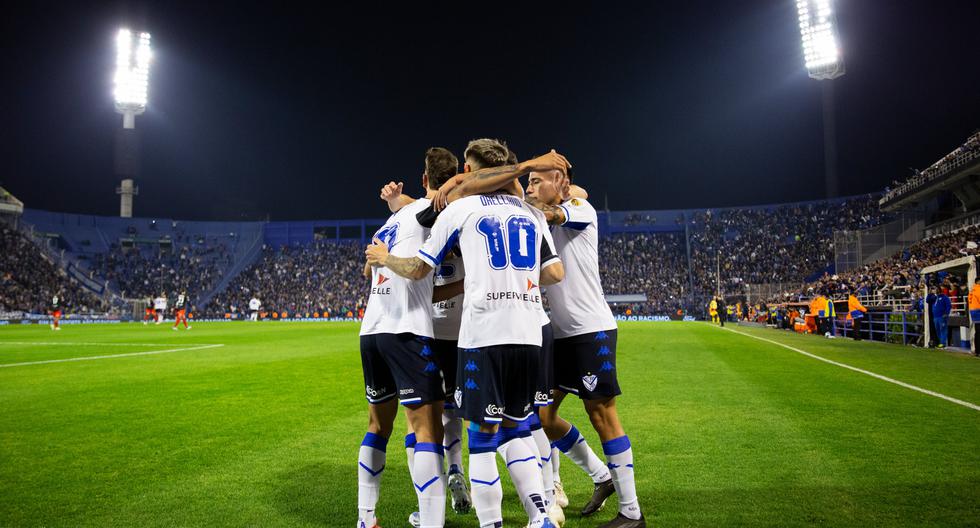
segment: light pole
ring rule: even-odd
[[[844,75],[845,69],[839,42],[836,19],[831,0],[796,0],[805,64],[810,77],[822,81],[822,98],[824,134],[825,188],[828,199],[838,195],[835,105],[832,80]]]
[[[117,132],[115,159],[115,173],[122,179],[116,193],[120,195],[120,217],[132,218],[133,197],[138,194],[138,189],[133,182],[139,171],[139,139],[135,127],[135,116],[141,114],[145,111],[147,103],[149,68],[151,58],[150,41],[150,33],[143,32],[136,36],[128,29],[120,29],[116,37],[117,55],[117,65],[114,80],[114,94],[116,111],[123,115],[123,128]]]

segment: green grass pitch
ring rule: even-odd
[[[0,526],[308,526],[353,527],[356,519],[356,452],[367,422],[355,323],[198,323],[190,332],[172,332],[167,325],[65,326],[59,333],[42,326],[0,326],[0,365],[182,349],[170,352],[0,367]],[[619,410],[633,445],[640,502],[654,526],[937,526],[980,526],[980,415],[978,411],[702,323],[629,323],[620,325],[618,368],[623,391]],[[769,330],[740,328],[743,332],[776,340],[817,355],[980,405],[980,361],[962,354],[794,335]],[[379,517],[383,527],[405,526],[416,499],[407,475],[401,437],[405,417],[399,417],[383,481]],[[595,526],[615,514],[611,503],[593,519],[581,519],[575,513],[591,493],[591,481],[565,458],[561,471],[572,505],[567,511],[569,528]],[[569,397],[562,410],[598,450],[600,445],[577,400]],[[523,526],[526,521],[504,471],[506,526]],[[447,527],[477,526],[475,517],[448,512]]]

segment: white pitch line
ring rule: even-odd
[[[184,351],[201,350],[219,347],[223,347],[225,344],[213,344],[194,347],[187,347],[163,350],[128,353],[110,355],[90,356],[48,360],[5,364],[0,364],[0,368],[34,365],[80,361],[84,361],[149,355],[161,354]]]
[[[847,369],[918,392],[954,403],[980,412],[980,406],[939,393],[884,376],[876,373],[825,358],[779,342],[728,328],[720,328],[744,336],[774,344],[806,356],[820,361]]]
[[[197,343],[119,343],[115,342],[111,343],[89,342],[22,342],[0,341],[0,345],[6,345],[29,346],[33,345],[42,346],[162,346],[185,345],[196,346],[205,344]]]

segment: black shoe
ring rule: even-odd
[[[615,489],[611,477],[610,479],[596,484],[591,498],[581,511],[581,516],[588,516],[593,514],[600,510],[604,505],[608,497],[615,493]]]
[[[641,515],[640,519],[630,519],[619,513],[616,517],[607,523],[603,524],[598,528],[646,528],[645,518]]]

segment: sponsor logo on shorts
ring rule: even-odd
[[[376,390],[370,386],[366,386],[365,392],[368,396],[377,398],[376,397],[384,395],[387,390],[383,388],[380,390]]]
[[[415,392],[414,389],[410,388],[408,389],[402,389],[399,391],[399,395],[405,395],[412,394]]]
[[[489,404],[486,408],[485,412],[487,416],[493,416],[502,415],[504,412],[504,408],[499,407],[494,404]]]
[[[610,350],[608,346],[602,345],[597,352],[597,356],[606,356],[610,355]]]
[[[466,383],[465,381],[464,387],[469,390],[479,390],[479,387],[475,381],[471,378],[467,378]]]
[[[614,366],[608,361],[604,361],[601,366],[600,368],[600,372],[610,372],[614,370]]]
[[[583,384],[588,391],[594,391],[597,386],[598,380],[598,376],[590,374],[582,377]]]
[[[469,359],[464,367],[464,370],[470,372],[475,372],[479,370],[477,365],[476,365],[475,361]]]

